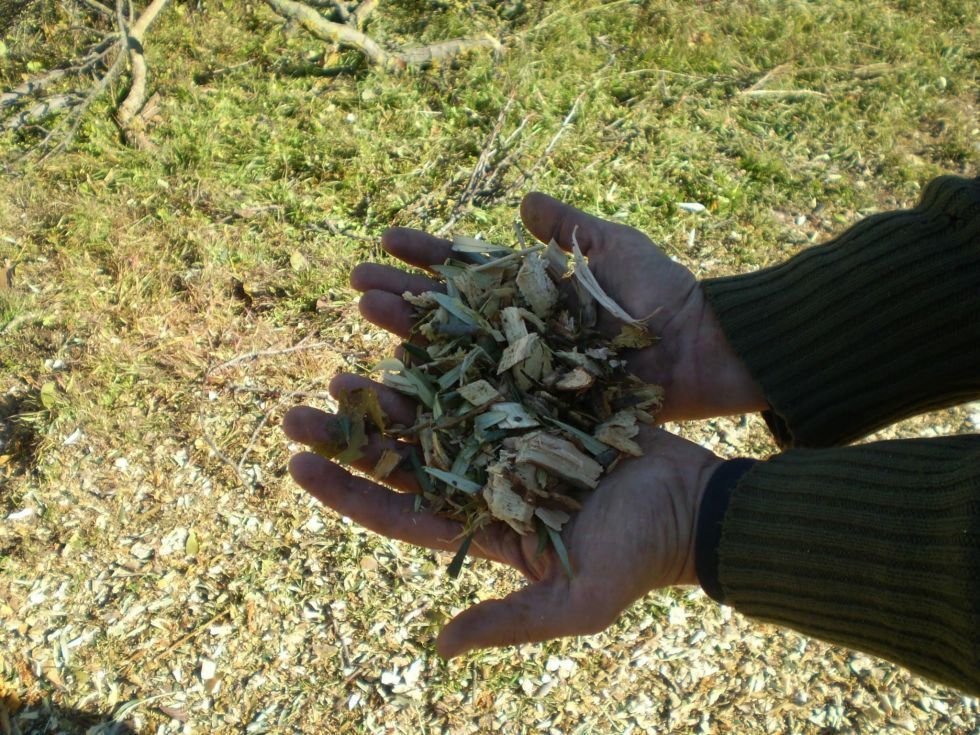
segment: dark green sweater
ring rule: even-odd
[[[790,451],[735,473],[729,487],[715,487],[709,494],[718,515],[716,549],[698,569],[708,591],[747,614],[893,660],[917,672],[972,693],[980,693],[980,434],[838,447],[903,417],[980,398],[980,180],[945,176],[929,184],[917,208],[869,217],[827,244],[806,250],[780,266],[745,275],[706,281],[703,286],[729,340],[762,387],[772,408],[765,416],[778,442]],[[698,544],[712,534],[699,532]]]

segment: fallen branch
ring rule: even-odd
[[[51,70],[37,77],[28,80],[11,90],[0,94],[0,109],[13,106],[23,101],[28,97],[37,95],[42,92],[53,83],[69,75],[83,75],[91,71],[100,64],[116,44],[118,40],[117,34],[111,34],[91,48],[88,54],[84,57],[74,66]]]
[[[27,82],[0,96],[0,108],[11,106],[23,100],[25,96],[34,95],[69,74],[86,74],[105,64],[106,57],[115,49],[115,58],[104,74],[90,88],[87,93],[77,92],[51,96],[3,123],[3,129],[16,129],[58,113],[67,113],[43,138],[37,145],[22,156],[38,155],[40,160],[44,160],[66,149],[74,138],[89,108],[122,74],[128,62],[131,70],[130,88],[117,114],[127,140],[138,147],[147,147],[149,143],[139,125],[145,118],[140,114],[146,104],[146,64],[143,55],[143,43],[147,31],[170,0],[152,0],[133,23],[127,23],[121,0],[117,0],[116,15],[118,30],[95,45],[78,64],[64,69],[56,69]],[[85,3],[103,13],[108,9],[94,1]]]
[[[377,7],[380,0],[363,0],[354,11],[352,15],[353,25],[359,29],[365,24],[367,19]]]
[[[57,94],[49,97],[23,110],[4,121],[2,126],[4,130],[16,130],[44,119],[57,113],[72,109],[83,102],[83,98],[73,94]]]
[[[130,66],[130,89],[117,111],[117,120],[125,138],[130,145],[142,150],[146,150],[153,147],[145,132],[145,119],[139,115],[146,103],[146,85],[147,67],[143,50],[143,38],[148,27],[170,0],[153,0],[130,29],[126,27],[121,8],[123,0],[117,0],[117,10],[121,33],[125,34]]]
[[[419,47],[409,47],[394,51],[388,51],[372,38],[353,25],[329,21],[313,8],[295,0],[265,0],[267,5],[280,16],[294,20],[313,35],[322,40],[360,51],[370,64],[389,70],[396,70],[408,68],[427,68],[480,48],[501,49],[500,44],[493,38],[475,39],[456,39]],[[369,5],[362,15],[360,6],[351,19],[359,24],[374,7]]]
[[[810,96],[824,98],[829,97],[828,94],[814,90],[806,89],[750,89],[739,92],[739,96],[748,97],[771,97],[775,98],[782,97],[789,97],[787,98]]]

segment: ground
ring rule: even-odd
[[[138,733],[793,732],[980,733],[978,701],[924,680],[888,663],[755,622],[686,589],[650,594],[601,635],[439,661],[431,643],[442,621],[471,602],[515,588],[514,573],[471,562],[457,581],[446,576],[446,558],[375,537],[320,509],[284,473],[291,448],[277,426],[285,409],[301,401],[329,407],[325,386],[337,369],[366,371],[393,343],[359,317],[346,274],[360,260],[384,261],[378,235],[391,223],[511,240],[519,196],[535,188],[642,229],[699,276],[734,273],[776,263],[876,210],[913,204],[925,181],[943,172],[976,174],[980,153],[977,12],[974,3],[866,0],[489,2],[402,0],[381,5],[368,28],[387,45],[487,34],[503,41],[502,54],[477,53],[456,66],[401,74],[369,69],[280,21],[262,3],[182,2],[169,7],[146,39],[151,89],[160,94],[160,113],[148,130],[152,151],[124,145],[110,111],[120,88],[95,103],[69,150],[42,163],[16,159],[33,140],[31,131],[0,136],[0,261],[0,732],[112,732],[117,722]],[[85,41],[58,2],[37,2],[0,47],[0,86],[8,89]],[[671,427],[725,456],[765,456],[776,450],[757,416]],[[978,430],[980,411],[974,406],[909,420],[881,436],[914,436]]]

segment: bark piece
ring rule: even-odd
[[[558,301],[558,292],[556,286],[547,273],[547,261],[537,252],[526,257],[519,270],[516,279],[518,287],[524,297],[530,305],[532,311],[537,317],[548,318]]]
[[[463,386],[459,390],[461,396],[472,405],[477,406],[483,405],[495,399],[500,398],[500,393],[489,382],[481,379]]]
[[[595,434],[596,439],[632,456],[642,456],[642,450],[633,439],[638,433],[637,416],[634,411],[621,411],[608,420],[597,427]]]
[[[511,481],[506,477],[506,464],[498,463],[488,468],[488,480],[483,490],[483,496],[486,501],[490,511],[494,517],[505,522],[521,535],[533,532],[531,521],[535,509],[513,490]]]
[[[535,432],[526,436],[518,451],[517,461],[530,463],[545,470],[580,489],[593,489],[597,486],[602,470],[602,466],[582,452],[571,442],[559,437],[540,432]]]

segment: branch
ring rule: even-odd
[[[498,50],[502,47],[495,39],[456,39],[421,47],[404,48],[397,51],[384,50],[374,39],[350,25],[328,21],[318,12],[304,3],[293,0],[265,0],[267,4],[279,15],[296,21],[313,35],[323,40],[359,50],[371,64],[390,70],[409,68],[426,68],[476,49],[489,47]],[[364,14],[359,14],[360,6],[354,15],[355,20],[362,20],[374,6],[366,7]]]
[[[380,0],[363,0],[354,11],[352,15],[353,25],[357,28],[363,27],[371,13],[377,8]]]
[[[383,49],[371,38],[359,31],[349,26],[332,22],[325,19],[317,12],[305,4],[291,0],[266,0],[267,4],[279,15],[296,21],[313,35],[322,40],[353,48],[361,52],[373,64],[387,68],[392,65],[391,55]]]
[[[83,102],[83,98],[73,94],[59,94],[51,96],[20,112],[4,121],[2,127],[5,131],[16,130],[45,118],[54,114],[75,108]]]
[[[144,120],[139,114],[146,102],[146,80],[147,70],[142,41],[148,28],[169,0],[153,0],[140,17],[130,28],[126,28],[121,11],[118,12],[120,27],[126,36],[130,67],[130,88],[125,99],[119,106],[117,113],[117,120],[125,138],[129,144],[139,149],[145,150],[153,147],[144,130]],[[117,0],[117,4],[121,9],[121,1]]]
[[[0,94],[0,109],[15,105],[29,96],[37,95],[50,85],[70,74],[84,74],[92,70],[100,64],[115,44],[118,38],[117,34],[113,34],[93,46],[88,54],[84,57],[74,66],[51,70],[35,78],[28,80],[8,92]]]

